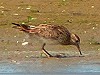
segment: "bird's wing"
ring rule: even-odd
[[[37,26],[31,30],[30,30],[30,33],[34,33],[36,35],[40,36],[40,37],[43,37],[48,39],[55,39],[55,40],[59,40],[59,42],[63,42],[64,44],[66,41],[68,42],[70,40],[70,32],[67,30],[67,28],[65,28],[64,26],[57,26],[57,25],[47,25],[47,24],[40,24],[39,26]],[[64,42],[63,42],[64,41]]]
[[[21,30],[25,32],[30,33],[32,35],[34,35],[48,39],[54,39],[60,41],[58,42],[66,43],[67,41],[67,44],[70,40],[70,36],[71,38],[70,33],[67,29],[68,28],[63,27],[65,26],[51,25],[45,24],[41,24],[38,26],[36,26],[32,28],[31,27],[27,25],[19,24],[11,23],[18,26],[18,28],[19,26]]]

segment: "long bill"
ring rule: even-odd
[[[82,54],[79,44],[76,45],[79,51],[80,55],[82,55]]]

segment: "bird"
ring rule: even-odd
[[[65,27],[61,25],[46,24],[40,24],[37,26],[35,26],[23,24],[11,23],[15,26],[12,27],[15,28],[19,29],[19,30],[29,34],[29,36],[36,36],[40,38],[47,39],[51,39],[52,41],[56,41],[60,44],[63,45],[67,45],[65,46],[69,45],[73,45],[76,46],[78,50],[80,55],[82,55],[82,53],[80,47],[80,40],[79,36],[73,33],[69,32],[69,30]],[[46,42],[44,41],[41,47],[43,53],[48,57],[53,57],[44,47],[46,46]]]

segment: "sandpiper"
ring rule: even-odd
[[[80,39],[76,34],[70,33],[66,27],[57,25],[43,24],[41,24],[37,26],[33,26],[22,24],[21,24],[11,23],[17,26],[14,26],[14,29],[16,27],[20,30],[29,34],[30,36],[33,35],[37,36],[41,38],[46,39],[56,40],[59,44],[64,45],[75,45],[78,49],[81,56],[82,54],[82,53],[80,49]],[[43,42],[42,49],[43,53],[48,57],[53,57],[50,53],[46,51],[44,47],[45,47],[46,43],[47,42]]]

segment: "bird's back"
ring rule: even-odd
[[[45,38],[46,39],[51,39],[56,40],[62,44],[69,44],[70,40],[70,32],[67,30],[68,29],[63,26],[53,25],[44,24],[40,24],[40,25],[35,27],[32,29],[31,29],[29,33],[32,35],[33,35],[33,34],[38,36],[41,37]]]
[[[61,44],[69,44],[70,43],[71,35],[70,32],[67,30],[67,28],[65,28],[64,26],[58,26],[58,25],[50,25],[50,24],[49,25],[48,24],[40,24],[41,25],[35,26],[31,28],[31,27],[27,26],[27,25],[18,25],[18,24],[15,24],[16,25],[21,27],[20,29],[22,29],[22,31],[29,33],[30,36],[37,36],[41,38],[41,37],[45,39],[51,39],[51,40],[55,40]],[[14,24],[14,23],[13,23]]]

